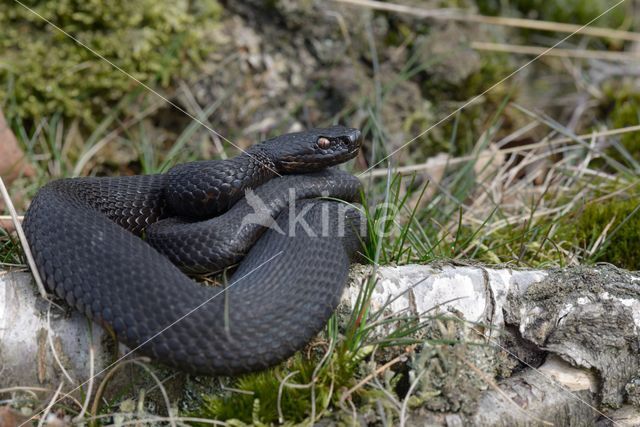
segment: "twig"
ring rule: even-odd
[[[337,2],[391,12],[409,14],[421,18],[426,18],[458,21],[529,29],[567,33],[579,32],[584,35],[595,37],[633,41],[640,42],[640,33],[599,27],[591,27],[583,28],[579,25],[549,21],[507,17],[478,15],[469,13],[461,9],[430,9],[373,0],[333,0]]]
[[[310,418],[312,424],[315,423],[316,417],[316,387],[317,379],[321,370],[323,369],[326,362],[331,356],[335,350],[336,341],[335,337],[331,337],[329,343],[327,350],[321,359],[315,367],[312,374],[311,387],[311,414]],[[330,361],[328,366],[331,371],[331,376],[330,374],[331,381],[328,393],[326,395],[326,401],[330,401],[334,391],[335,379],[333,368],[333,364]]]
[[[438,161],[431,160],[421,164],[396,167],[391,170],[395,173],[399,173],[404,175],[434,167],[451,166],[467,162],[475,159],[476,155],[468,155],[454,158],[449,158]],[[565,137],[561,137],[551,140],[544,140],[537,143],[503,149],[499,150],[503,154],[517,153],[523,151],[565,143],[574,142],[574,138]],[[636,125],[586,134],[576,136],[577,139],[589,139],[595,137],[605,137],[634,132],[640,132],[640,125]],[[366,175],[370,175],[374,177],[386,177],[388,173],[388,168],[371,169]]]
[[[38,423],[38,427],[43,427],[45,421],[49,413],[49,412],[55,403],[57,399],[57,397],[60,393],[61,390],[64,385],[64,381],[60,383],[60,384],[53,396],[50,400],[46,408],[45,409],[42,413],[42,417],[40,419]]]
[[[137,360],[133,360],[134,364],[144,369],[152,378],[156,383],[160,390],[166,405],[168,415],[170,424],[172,427],[176,427],[176,425],[173,414],[172,415],[172,410],[169,397],[165,388],[162,383],[152,370],[145,364]]]
[[[251,396],[255,395],[255,392],[247,390],[244,390],[227,386],[223,383],[221,378],[218,378],[220,389],[224,391],[228,391],[234,393],[242,394]]]
[[[50,390],[51,389],[40,387],[24,387],[20,386],[18,387],[12,387],[4,388],[0,389],[0,393],[11,393],[20,391],[39,392],[49,392]]]
[[[350,389],[343,393],[340,399],[341,404],[354,392],[360,388],[368,382],[373,378],[386,370],[392,366],[402,361],[406,360],[406,354],[401,354],[380,367],[373,372],[368,375]]]
[[[634,53],[616,52],[593,50],[566,49],[556,48],[551,51],[547,52],[548,48],[528,45],[515,45],[502,43],[482,42],[471,42],[471,47],[477,50],[512,53],[537,56],[543,53],[548,57],[580,58],[585,59],[593,59],[615,61],[640,61],[640,56]]]
[[[2,400],[5,402],[16,399],[13,395],[14,393],[19,392],[30,395],[34,400],[38,400],[38,396],[36,392],[50,392],[51,390],[47,388],[35,387],[10,387],[8,388],[0,389],[0,394],[9,393],[13,394],[10,400]],[[4,370],[4,365],[2,371],[0,371],[0,376]]]
[[[429,370],[423,369],[411,384],[404,399],[403,400],[400,412],[400,427],[404,427],[406,422],[405,417],[406,419],[406,411],[409,399],[412,394],[414,389],[419,383],[423,375]]]
[[[73,379],[64,367],[59,357],[54,345],[52,335],[53,337],[53,331],[51,327],[50,317],[52,304],[50,301],[47,311],[47,332],[46,330],[47,337],[47,341],[51,350],[51,352],[58,366],[71,385],[75,384],[75,380]]]
[[[318,374],[328,357],[332,354],[334,347],[334,341],[332,339],[327,350],[321,359],[316,365],[312,374],[310,383],[304,384],[291,384],[286,381],[300,371],[294,371],[290,373],[283,379],[277,378],[280,382],[278,396],[277,407],[280,424],[284,422],[284,417],[281,408],[281,399],[284,387],[296,389],[311,389],[311,414],[309,418],[313,424],[315,421],[316,415],[315,392],[315,387],[318,378]],[[328,401],[333,392],[333,378],[328,395],[326,396]]]
[[[14,227],[17,233],[27,260],[37,286],[42,298],[49,300],[48,296],[38,271],[28,242],[21,224],[17,217],[17,213],[6,188],[4,182],[0,176],[0,192],[7,208],[8,208]]]
[[[14,218],[10,215],[0,215],[0,221],[12,221],[13,219]],[[24,215],[16,215],[16,219],[21,222],[24,220]]]
[[[284,424],[284,416],[282,410],[282,406],[281,404],[284,386],[287,384],[287,380],[299,373],[299,371],[294,371],[290,373],[280,382],[278,390],[277,401],[277,406],[278,420],[280,424]]]
[[[121,369],[128,364],[131,364],[137,361],[136,359],[128,359],[130,360],[125,360],[114,366],[105,376],[101,382],[96,392],[93,403],[91,411],[92,419],[95,419],[99,406],[101,398],[108,383],[115,374]],[[139,360],[146,360],[146,358],[139,358]]]
[[[180,372],[174,372],[174,373],[167,376],[168,377],[163,378],[161,383],[163,385],[169,381],[180,375]],[[148,389],[147,393],[149,394],[155,390],[157,387],[158,389],[158,385],[154,385],[154,386]]]
[[[89,364],[90,372],[89,382],[86,394],[85,399],[80,412],[74,419],[74,421],[78,421],[83,419],[88,408],[90,401],[94,380],[94,364],[95,352],[92,344],[89,349],[90,365]]]
[[[596,253],[600,246],[606,239],[607,234],[609,230],[613,225],[616,219],[616,215],[614,215],[604,228],[590,249],[587,250],[587,255],[592,256]]]

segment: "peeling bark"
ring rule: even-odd
[[[483,331],[487,342],[513,355],[527,368],[500,382],[500,392],[486,391],[481,394],[476,412],[472,417],[459,413],[439,414],[423,410],[414,411],[414,421],[421,419],[437,425],[493,425],[498,426],[545,425],[545,420],[555,425],[593,425],[597,422],[613,424],[606,414],[615,414],[614,408],[623,408],[627,419],[636,420],[640,413],[640,389],[640,276],[608,265],[539,271],[491,269],[480,266],[445,266],[428,266],[382,267],[378,273],[380,283],[372,298],[372,307],[381,308],[390,297],[401,295],[387,308],[394,312],[416,307],[416,312],[424,313],[436,306],[443,312],[457,313],[470,323],[487,327],[473,326],[473,332]],[[352,305],[358,288],[350,288],[345,295],[346,301]],[[472,335],[468,335],[468,342],[477,341]],[[510,396],[511,400],[504,399],[503,393]]]
[[[512,293],[505,307],[508,322],[518,325],[521,336],[543,349],[558,355],[573,365],[595,371],[602,382],[601,398],[602,404],[615,408],[624,404],[625,386],[640,373],[640,277],[607,265],[594,268],[581,267],[551,272],[544,281],[529,286],[520,293]]]

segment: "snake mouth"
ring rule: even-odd
[[[356,157],[359,151],[360,147],[359,143],[355,144],[357,145],[346,147],[337,152],[329,153],[315,153],[304,156],[288,156],[279,159],[278,163],[280,167],[289,172],[303,172],[322,169],[340,164],[348,161]]]

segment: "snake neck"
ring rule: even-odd
[[[236,157],[226,160],[198,161],[177,165],[168,172],[165,196],[172,212],[180,216],[197,219],[207,218],[218,215],[226,211],[244,196],[246,190],[254,188],[279,174],[273,158],[267,146],[258,144]]]
[[[255,171],[255,173],[261,177],[266,177],[263,179],[257,178],[262,183],[267,180],[280,175],[283,173],[279,168],[275,153],[273,152],[272,145],[265,142],[263,142],[251,147],[240,155],[229,161],[235,161],[234,166],[246,167],[250,171]],[[254,180],[253,176],[247,180]]]

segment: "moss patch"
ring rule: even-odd
[[[640,239],[640,202],[636,199],[614,199],[601,203],[593,203],[586,205],[584,211],[579,215],[575,224],[575,234],[580,246],[590,249],[608,226],[606,237],[594,255],[594,261],[602,261],[611,263],[617,266],[633,270],[640,270],[640,254],[636,248]]]
[[[278,397],[280,386],[280,378],[285,378],[289,372],[279,368],[270,370],[242,376],[234,381],[232,390],[204,396],[202,406],[196,414],[203,417],[221,420],[238,420],[244,423],[278,423]],[[308,416],[307,412],[310,407],[310,389],[283,387],[280,402],[280,407],[287,420],[300,422]],[[296,384],[300,384],[310,380],[313,369],[312,363],[303,363],[300,357],[296,357],[293,363],[295,367],[302,370],[299,374],[292,376],[290,382]]]
[[[106,114],[113,103],[135,88],[137,82],[45,22],[44,17],[142,82],[152,86],[167,85],[173,77],[185,75],[212,46],[206,42],[206,26],[221,13],[217,0],[155,0],[131,1],[119,0],[110,2],[70,0],[50,1],[31,1],[25,4],[40,16],[15,3],[9,2],[0,9],[0,27],[4,29],[0,41],[0,99],[8,100],[4,108],[9,116],[23,119],[37,119],[58,113],[93,124]]]
[[[329,368],[317,373],[319,357],[308,359],[299,353],[281,365],[265,371],[247,374],[233,380],[229,389],[218,393],[204,396],[200,408],[192,414],[196,416],[240,424],[247,423],[257,425],[278,423],[280,408],[280,413],[289,425],[302,422],[311,415],[311,407],[315,405],[317,415],[325,411],[330,403],[334,403],[338,396],[337,390],[342,390],[354,384],[355,371],[358,367],[358,360],[353,361],[344,359],[344,353],[338,352],[333,354],[328,363]],[[315,370],[317,374],[314,389],[310,388]]]
[[[610,127],[615,129],[631,126],[635,126],[640,124],[640,89],[632,81],[623,81],[621,82],[611,81],[604,85],[603,89],[606,97],[604,108]],[[628,132],[620,135],[620,142],[623,147],[636,161],[640,161],[640,132]],[[607,150],[607,154],[619,161],[623,163],[627,163],[627,161],[620,151],[612,147]]]
[[[607,0],[560,0],[556,1],[538,0],[513,0],[508,2],[501,0],[478,0],[477,4],[481,12],[487,14],[504,14],[505,5],[510,6],[526,17],[551,21],[584,24],[594,19],[609,9],[614,3]],[[593,25],[614,28],[621,26],[625,19],[626,8],[620,5],[598,19]]]

